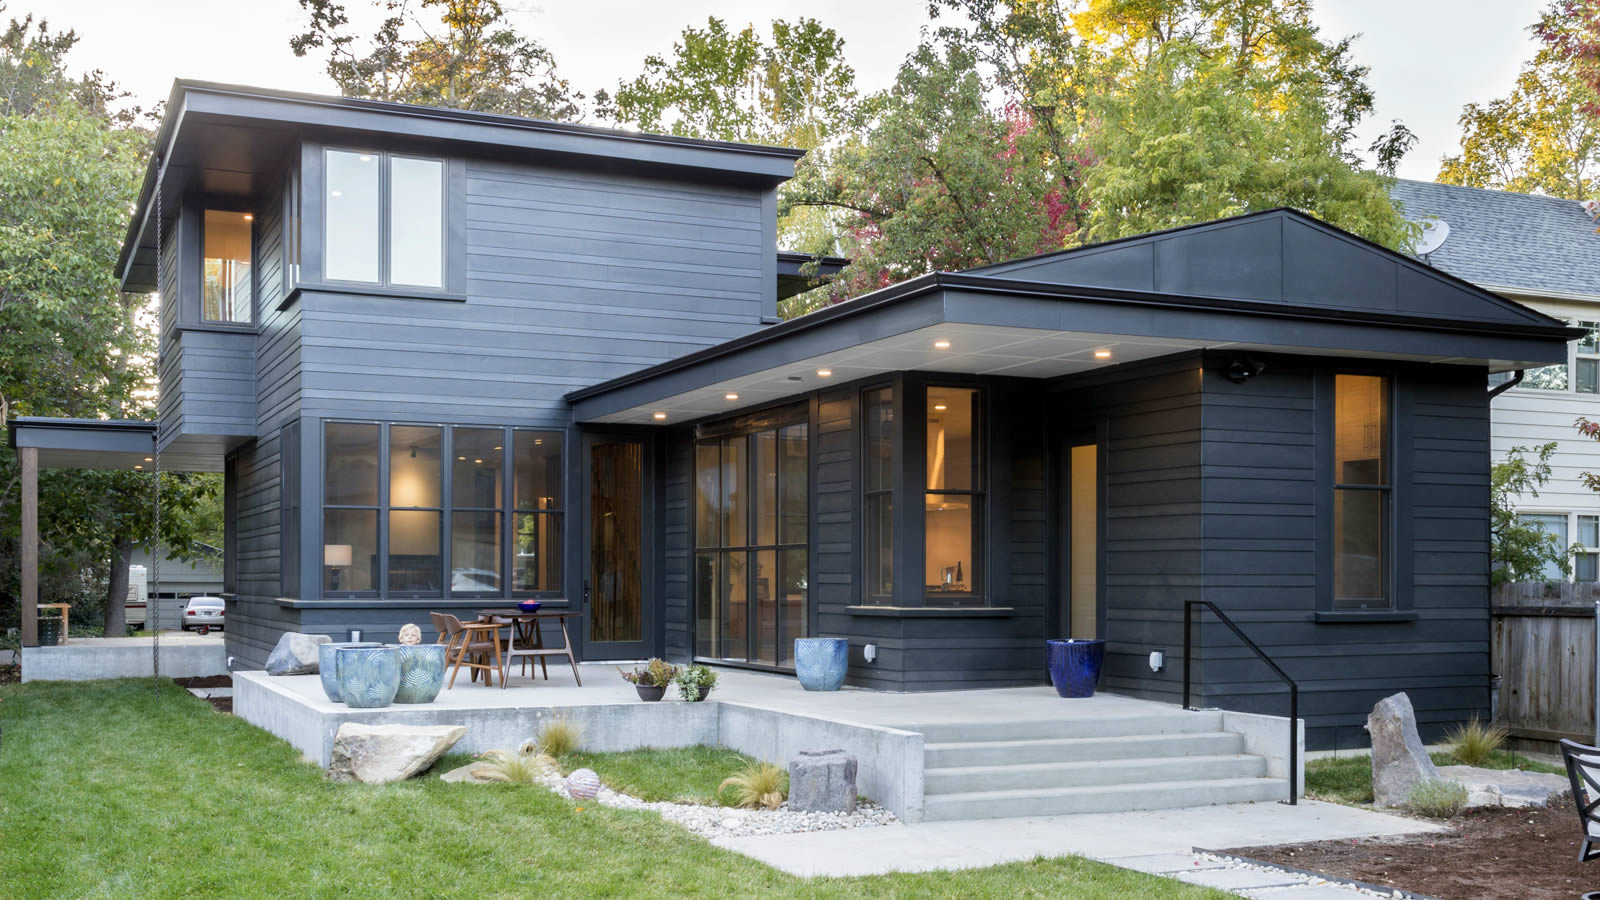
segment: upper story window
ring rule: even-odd
[[[1526,370],[1518,388],[1593,394],[1600,393],[1600,323],[1585,321],[1571,323],[1588,330],[1586,336],[1573,343],[1568,362]],[[1512,377],[1510,373],[1496,373],[1490,377],[1490,385],[1502,384]]]
[[[1389,590],[1388,544],[1390,531],[1391,489],[1389,380],[1382,376],[1339,374],[1335,377],[1333,526],[1333,609],[1338,610],[1389,609],[1394,604]]]
[[[202,289],[202,317],[205,322],[237,324],[251,324],[253,301],[251,267],[252,253],[252,213],[207,209],[204,213]]]
[[[984,496],[981,393],[978,389],[930,386],[927,390],[925,518],[925,580],[928,602],[956,604],[973,600],[982,591],[980,574]]]
[[[325,154],[325,243],[324,272],[326,280],[441,289],[444,284],[444,161],[374,152],[329,149]]]

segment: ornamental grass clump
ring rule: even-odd
[[[1433,779],[1417,783],[1407,795],[1406,806],[1413,812],[1425,816],[1444,819],[1453,817],[1461,812],[1468,800],[1468,791],[1464,786],[1458,783],[1441,779]]]
[[[478,755],[479,762],[469,771],[472,776],[492,781],[519,784],[535,784],[540,777],[555,770],[555,760],[547,754],[540,752],[537,742],[530,740],[523,743],[516,751],[490,750]]]
[[[1489,761],[1494,752],[1502,748],[1511,735],[1506,728],[1485,723],[1474,717],[1467,722],[1454,728],[1445,735],[1444,741],[1452,755],[1463,764],[1471,766],[1480,766]]]
[[[564,717],[557,717],[546,723],[539,731],[536,739],[539,752],[553,758],[564,757],[580,749],[582,729],[578,724]]]
[[[719,799],[726,793],[732,806],[752,809],[760,807],[775,811],[786,798],[789,778],[785,769],[767,762],[753,762],[743,767],[722,781],[717,790]]]

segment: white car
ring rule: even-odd
[[[222,598],[210,596],[196,596],[188,600],[181,619],[182,630],[187,631],[193,629],[205,635],[212,628],[223,629],[226,602]]]

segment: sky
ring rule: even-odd
[[[1508,92],[1519,68],[1537,49],[1527,30],[1545,4],[1540,0],[1315,0],[1315,18],[1327,39],[1360,33],[1353,47],[1356,60],[1372,69],[1368,80],[1376,95],[1376,111],[1364,124],[1359,143],[1362,148],[1398,118],[1420,137],[1399,169],[1401,177],[1432,180],[1441,159],[1458,149],[1458,117],[1466,102],[1483,103]],[[75,69],[98,68],[115,78],[147,105],[166,98],[175,77],[332,94],[333,89],[318,60],[293,57],[287,41],[303,27],[304,14],[293,0],[9,0],[4,15],[34,14],[49,19],[55,29],[77,29],[82,40],[68,61]],[[846,58],[857,71],[857,86],[867,91],[885,87],[928,25],[925,0],[641,0],[502,0],[520,31],[538,39],[554,53],[560,72],[586,94],[634,76],[648,53],[667,53],[683,28],[714,15],[738,26],[810,16],[835,29],[845,41]],[[368,0],[346,0],[355,22]]]

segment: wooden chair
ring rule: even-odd
[[[1559,743],[1569,778],[1574,802],[1579,817],[1582,834],[1579,861],[1585,862],[1600,858],[1600,849],[1596,849],[1595,844],[1600,842],[1600,749],[1563,738]]]
[[[488,622],[478,622],[463,624],[456,616],[448,614],[434,614],[440,617],[446,636],[446,666],[454,664],[448,686],[452,688],[460,669],[465,667],[472,671],[472,677],[476,677],[476,671],[483,671],[486,686],[492,686],[494,672],[501,670],[501,646],[499,631],[504,625]]]

